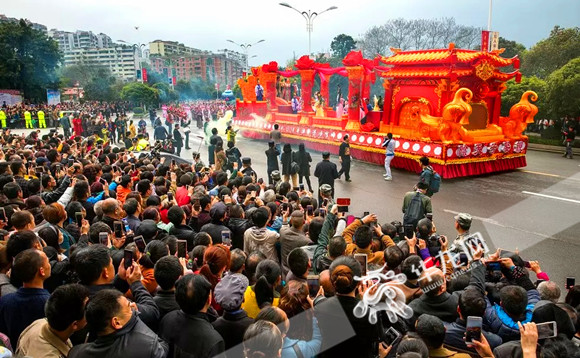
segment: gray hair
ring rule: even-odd
[[[264,202],[266,203],[271,202],[275,202],[276,200],[276,193],[271,189],[264,191]]]
[[[538,285],[537,289],[540,295],[541,300],[545,300],[550,301],[554,303],[557,303],[561,295],[561,291],[557,284],[553,281],[543,281]]]

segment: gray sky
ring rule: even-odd
[[[252,43],[262,39],[267,41],[250,48],[250,56],[258,55],[249,61],[252,66],[274,60],[282,64],[293,57],[294,51],[297,57],[307,52],[308,40],[305,21],[298,13],[279,5],[277,0],[216,1],[176,0],[0,0],[0,12],[10,17],[27,18],[32,21],[44,24],[49,28],[71,31],[79,29],[106,33],[115,41],[120,40],[145,43],[157,39],[174,40],[196,48],[211,50],[227,48],[237,50],[236,46],[225,41],[230,39],[239,43]],[[300,10],[320,11],[334,5],[339,9],[323,14],[315,20],[312,41],[312,52],[328,50],[333,37],[344,32],[356,38],[371,26],[383,24],[388,19],[402,17],[407,19],[455,17],[457,23],[485,28],[487,24],[489,0],[286,0]],[[499,31],[501,36],[522,43],[528,47],[547,36],[555,24],[564,27],[580,26],[580,0],[493,0],[492,30]],[[135,30],[134,26],[140,26],[139,32]]]

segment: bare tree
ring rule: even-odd
[[[388,42],[390,46],[404,50],[408,49],[410,46],[410,21],[406,20],[402,18],[397,18],[399,19],[390,20],[384,25],[387,31],[389,38]]]
[[[428,20],[422,19],[418,19],[416,20],[411,20],[409,23],[409,35],[412,48],[417,49],[424,49],[426,46],[428,34],[427,32],[428,24]]]
[[[458,48],[473,49],[477,49],[477,47],[480,43],[481,35],[481,29],[475,27],[467,26],[462,26],[461,24],[458,28],[456,35],[455,43]]]
[[[374,58],[378,54],[386,54],[389,44],[389,37],[387,32],[385,26],[373,26],[364,34],[363,38],[359,40],[359,45],[363,52],[363,55],[367,58]]]

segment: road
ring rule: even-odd
[[[433,196],[433,213],[438,232],[451,238],[455,238],[454,219],[456,213],[465,212],[474,216],[471,232],[481,232],[492,251],[498,247],[508,250],[519,250],[524,260],[539,260],[542,269],[561,287],[564,296],[564,285],[566,277],[580,277],[580,206],[580,160],[563,158],[560,154],[532,151],[527,154],[528,166],[518,170],[475,177],[443,180],[440,192]],[[383,180],[384,169],[380,166],[353,160],[350,184],[341,179],[335,182],[336,197],[351,197],[350,213],[359,216],[365,211],[376,213],[380,223],[402,219],[401,205],[404,194],[416,184],[419,175],[393,168],[393,181],[389,182]],[[238,136],[238,147],[244,155],[252,158],[253,169],[266,180],[265,142],[245,139]],[[192,132],[190,141],[192,150],[182,150],[182,157],[191,158],[191,152],[198,149],[200,142],[196,135],[201,133]],[[316,163],[321,160],[321,153],[311,152],[313,160],[312,174]],[[207,147],[201,144],[202,160],[207,163]],[[337,156],[330,159],[339,166]],[[312,176],[313,187],[317,182],[316,177]]]

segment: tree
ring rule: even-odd
[[[521,58],[526,51],[526,47],[522,44],[515,41],[511,41],[506,39],[502,37],[499,37],[499,48],[503,48],[504,52],[502,53],[502,57],[508,58],[512,58],[517,55]]]
[[[96,75],[98,71],[98,67],[90,66],[83,63],[73,65],[60,67],[57,71],[61,87],[74,87],[77,83],[81,87],[85,87]]]
[[[131,101],[134,105],[155,105],[159,99],[159,95],[158,90],[145,84],[138,82],[134,82],[126,85],[122,88],[120,95],[123,100]]]
[[[580,57],[570,60],[566,65],[550,74],[547,80],[548,100],[550,111],[556,118],[561,118],[567,115],[574,117],[580,116]]]
[[[350,36],[345,34],[339,34],[332,41],[330,46],[333,56],[342,59],[352,50],[356,48],[356,43],[354,39]]]
[[[546,81],[536,77],[529,77],[523,76],[521,82],[517,83],[513,80],[508,81],[506,90],[502,94],[502,99],[501,112],[503,116],[508,116],[511,107],[520,101],[522,94],[526,91],[531,90],[537,93],[539,99],[534,103],[538,108],[538,113],[535,117],[542,118],[548,118],[549,109],[548,104],[548,90]]]
[[[364,34],[363,38],[359,40],[360,46],[363,52],[363,55],[368,58],[374,58],[378,54],[386,54],[389,46],[389,42],[387,30],[384,26],[373,26]]]
[[[116,79],[108,67],[96,67],[94,70],[94,75],[87,83],[83,85],[85,94],[85,100],[111,101],[119,100],[119,92],[115,89]]]
[[[7,22],[0,25],[0,88],[21,90],[25,98],[37,101],[46,100],[46,88],[53,87],[58,87],[58,82],[55,74],[55,70],[61,60],[61,56],[59,52],[57,42],[47,36],[41,31],[34,29],[23,20],[16,22]]]
[[[546,79],[552,72],[568,63],[572,59],[580,57],[580,28],[576,27],[567,29],[555,26],[548,38],[540,41],[524,54],[521,71],[524,75],[535,76]]]

